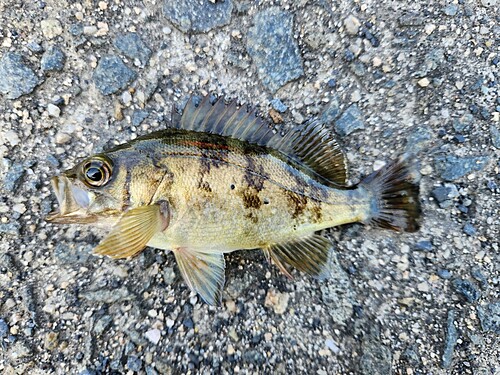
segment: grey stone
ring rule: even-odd
[[[500,149],[500,131],[499,129],[492,125],[490,127],[490,132],[492,144],[495,148]]]
[[[347,136],[357,130],[361,130],[366,129],[363,120],[363,115],[361,111],[356,104],[353,104],[345,111],[335,123],[335,130],[341,137]]]
[[[330,276],[321,284],[320,289],[322,297],[322,300],[330,316],[336,324],[345,324],[353,314],[353,305],[355,301],[354,295],[349,277],[345,271],[341,267],[336,254],[332,254],[329,265],[330,271]]]
[[[392,354],[389,348],[382,344],[378,338],[374,337],[370,334],[363,340],[362,347],[363,353],[360,359],[360,370],[363,375],[386,375],[391,373]]]
[[[142,365],[142,360],[141,360],[137,357],[133,355],[129,355],[127,359],[127,367],[131,370],[137,372],[141,370],[143,363]]]
[[[171,284],[174,282],[175,278],[175,272],[173,268],[171,267],[165,267],[163,271],[163,278],[165,283],[167,284]]]
[[[481,292],[480,291],[475,284],[468,280],[464,279],[455,279],[452,281],[452,285],[456,292],[464,298],[467,302],[471,303],[475,302],[479,300],[481,296]]]
[[[129,33],[125,34],[119,35],[114,39],[114,46],[122,53],[126,56],[132,59],[138,59],[142,67],[148,63],[152,53],[151,49],[144,43],[137,33]]]
[[[407,143],[405,148],[406,152],[416,153],[416,152],[420,151],[425,148],[432,139],[432,133],[429,128],[424,126],[420,126],[411,133],[410,134],[407,140]]]
[[[494,302],[484,306],[477,306],[478,315],[483,331],[488,332],[492,332],[496,334],[500,335],[500,302]]]
[[[38,43],[34,41],[30,41],[27,45],[28,49],[34,53],[42,53],[43,51],[43,47]]]
[[[96,322],[94,326],[94,331],[98,336],[102,334],[104,332],[111,326],[113,319],[112,317],[108,315],[104,315],[98,320]]]
[[[340,105],[339,100],[337,96],[332,96],[334,97],[331,97],[329,102],[323,110],[323,112],[321,115],[321,119],[322,123],[327,124],[332,124],[337,118],[340,112]]]
[[[452,126],[457,133],[461,133],[462,134],[467,132],[471,129],[470,128],[474,121],[474,117],[472,114],[468,113],[463,115],[460,119],[454,119]]]
[[[6,322],[2,319],[0,319],[0,338],[6,337],[9,330],[9,328]]]
[[[288,108],[280,99],[276,98],[275,98],[270,103],[273,109],[281,113],[287,112]]]
[[[449,270],[440,268],[437,271],[437,275],[441,278],[447,280],[451,278],[452,277],[452,273]]]
[[[0,223],[0,233],[3,234],[11,236],[17,236],[20,234],[20,230],[21,226],[18,222],[11,222],[7,223]]]
[[[445,181],[452,181],[460,178],[474,171],[479,171],[483,169],[489,160],[488,156],[474,156],[466,157],[446,156],[440,155],[435,158],[435,169]]]
[[[415,74],[416,77],[420,78],[428,76],[432,72],[436,70],[442,63],[446,61],[443,49],[436,48],[428,52],[425,56],[422,64],[419,69]]]
[[[137,126],[138,126],[149,116],[149,112],[145,110],[135,110],[132,115],[132,125]]]
[[[66,57],[63,51],[57,46],[51,46],[46,50],[42,56],[41,63],[41,67],[43,71],[59,71],[63,69]]]
[[[36,75],[30,67],[24,63],[22,56],[16,53],[10,52],[6,52],[0,61],[0,93],[4,94],[7,99],[17,99],[23,95],[31,93],[37,85],[41,83],[40,79]]]
[[[454,349],[458,338],[458,333],[456,328],[454,324],[455,316],[455,310],[449,310],[448,312],[446,328],[446,337],[445,346],[443,351],[442,362],[442,367],[447,369],[451,367],[452,362]]]
[[[443,185],[445,186],[440,186],[433,189],[431,193],[438,203],[441,208],[446,208],[451,204],[451,200],[459,196],[458,188],[453,184],[447,183]]]
[[[93,79],[95,84],[99,91],[104,95],[109,95],[123,89],[131,82],[135,79],[137,75],[135,71],[126,66],[122,60],[117,56],[113,55],[109,55],[101,58],[95,71],[94,70]]]
[[[304,73],[302,66],[302,61],[297,43],[293,36],[293,15],[276,7],[272,7],[257,13],[254,18],[254,26],[249,29],[247,41],[247,50],[253,61],[256,66],[259,77],[265,87],[274,92],[287,83],[301,77]]]
[[[451,3],[451,4],[446,5],[443,10],[444,14],[448,16],[455,16],[458,12],[459,9],[457,4],[455,4]]]
[[[184,32],[200,33],[204,33],[216,28],[229,24],[233,7],[233,0],[218,1],[214,3],[210,1],[202,0],[176,0],[178,1],[165,0],[163,8],[164,15],[175,25]]]
[[[464,233],[465,233],[470,236],[474,236],[476,234],[476,230],[473,225],[469,222],[468,222],[464,225],[463,229]]]
[[[486,276],[484,275],[479,266],[474,266],[471,270],[471,274],[474,279],[480,283],[481,288],[487,288],[488,286],[488,281]]]
[[[431,241],[427,240],[422,240],[418,242],[417,242],[415,246],[416,251],[417,250],[426,251],[431,251],[433,248]]]

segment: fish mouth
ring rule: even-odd
[[[79,187],[74,185],[68,177],[62,175],[51,178],[51,182],[52,188],[57,199],[59,207],[59,209],[48,214],[46,221],[54,223],[88,223],[96,221],[96,218],[87,214],[87,209],[90,204],[90,197],[89,192]]]

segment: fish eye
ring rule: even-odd
[[[111,163],[109,160],[101,158],[96,158],[91,160],[90,160],[83,164],[82,172],[84,178],[84,182],[91,187],[99,187],[103,186],[108,183],[111,177],[112,167]]]

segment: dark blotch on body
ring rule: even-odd
[[[239,191],[239,194],[242,199],[245,208],[252,208],[259,209],[263,203],[258,195],[258,191],[254,188],[253,187],[249,187],[249,188]]]
[[[306,209],[308,200],[307,197],[290,191],[289,190],[286,194],[287,198],[290,203],[290,204],[293,209],[292,218],[295,219],[297,218],[304,213],[305,209]]]

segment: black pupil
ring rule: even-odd
[[[98,182],[102,180],[103,176],[101,169],[96,167],[90,167],[86,172],[86,177],[90,180],[96,182]]]

